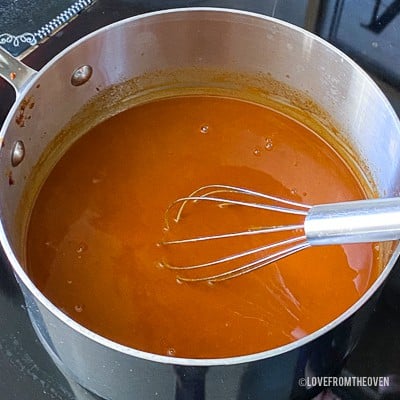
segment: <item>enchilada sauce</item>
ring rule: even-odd
[[[266,243],[267,237],[241,239],[232,243],[221,241],[184,248],[158,245],[161,239],[211,233],[219,233],[257,225],[289,223],[286,216],[270,217],[258,210],[195,204],[188,205],[179,224],[171,223],[169,231],[165,232],[164,212],[170,203],[201,186],[213,183],[235,185],[311,204],[365,198],[363,188],[337,153],[308,128],[288,117],[264,106],[233,99],[209,96],[188,96],[158,100],[134,107],[98,125],[73,144],[51,172],[40,191],[32,212],[27,237],[27,268],[35,283],[50,300],[72,318],[91,330],[117,342],[137,349],[159,354],[182,357],[209,358],[242,355],[270,349],[299,339],[322,327],[345,311],[366,291],[378,273],[377,251],[372,244],[311,248],[240,278],[218,283],[183,283],[176,279],[176,272],[158,266],[161,260],[187,264],[227,255]]]

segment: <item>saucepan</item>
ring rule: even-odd
[[[1,243],[24,296],[32,324],[43,345],[62,371],[81,385],[105,399],[200,399],[292,399],[311,398],[319,389],[304,385],[304,378],[311,376],[330,376],[337,372],[355,345],[399,254],[397,241],[387,246],[385,263],[377,280],[361,298],[339,317],[317,331],[293,343],[256,354],[220,359],[193,359],[170,357],[147,353],[121,345],[98,335],[75,322],[49,301],[34,285],[24,268],[23,225],[19,211],[27,193],[38,184],[31,179],[32,171],[40,165],[50,150],[58,151],[63,141],[57,137],[72,120],[84,130],[86,119],[74,117],[102,92],[107,93],[109,107],[97,107],[92,104],[92,114],[101,119],[118,111],[121,103],[139,93],[154,93],[164,85],[206,84],[204,70],[217,71],[213,83],[240,85],[240,82],[230,82],[227,76],[244,74],[267,78],[301,93],[307,93],[329,116],[345,137],[347,148],[362,160],[360,170],[373,182],[378,196],[397,196],[400,188],[400,122],[388,101],[370,77],[348,57],[313,34],[277,19],[235,10],[203,8],[184,8],[151,13],[123,20],[101,29],[76,42],[58,55],[39,71],[33,70],[4,52],[0,52],[0,74],[16,88],[17,98],[1,130],[0,175],[0,191]],[[191,70],[187,75],[172,71]],[[299,101],[298,107],[307,106]]]

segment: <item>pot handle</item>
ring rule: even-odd
[[[18,95],[23,89],[26,85],[37,73],[37,71],[33,69],[22,63],[22,62],[15,58],[0,46],[0,77],[4,78],[8,82],[13,86],[17,94]]]

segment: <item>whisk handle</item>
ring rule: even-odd
[[[350,243],[376,242],[400,239],[400,198],[386,198],[384,199],[377,199],[365,200],[319,205],[311,207],[305,219],[304,225],[304,229],[308,242],[312,245],[343,244]]]

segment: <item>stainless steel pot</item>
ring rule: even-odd
[[[400,192],[400,123],[389,103],[368,75],[346,56],[314,35],[289,24],[267,17],[239,11],[201,8],[164,11],[131,18],[106,27],[78,41],[56,57],[39,72],[30,69],[4,52],[0,51],[0,74],[16,88],[17,98],[1,131],[0,188],[1,243],[23,292],[32,323],[41,341],[61,369],[83,386],[106,399],[124,400],[130,398],[147,400],[152,399],[284,399],[309,397],[316,391],[301,384],[304,377],[334,374],[354,347],[382,287],[399,254],[398,243],[392,243],[385,267],[377,280],[360,300],[333,322],[301,340],[272,350],[252,355],[222,359],[186,359],[161,356],[143,352],[114,343],[82,327],[60,311],[36,289],[23,267],[22,228],[18,222],[18,209],[27,187],[32,184],[30,174],[49,144],[80,109],[102,89],[155,71],[185,68],[209,68],[236,73],[268,74],[300,91],[309,93],[315,102],[328,112],[345,137],[347,149],[361,158],[361,171],[372,180],[381,196],[394,196]]]

